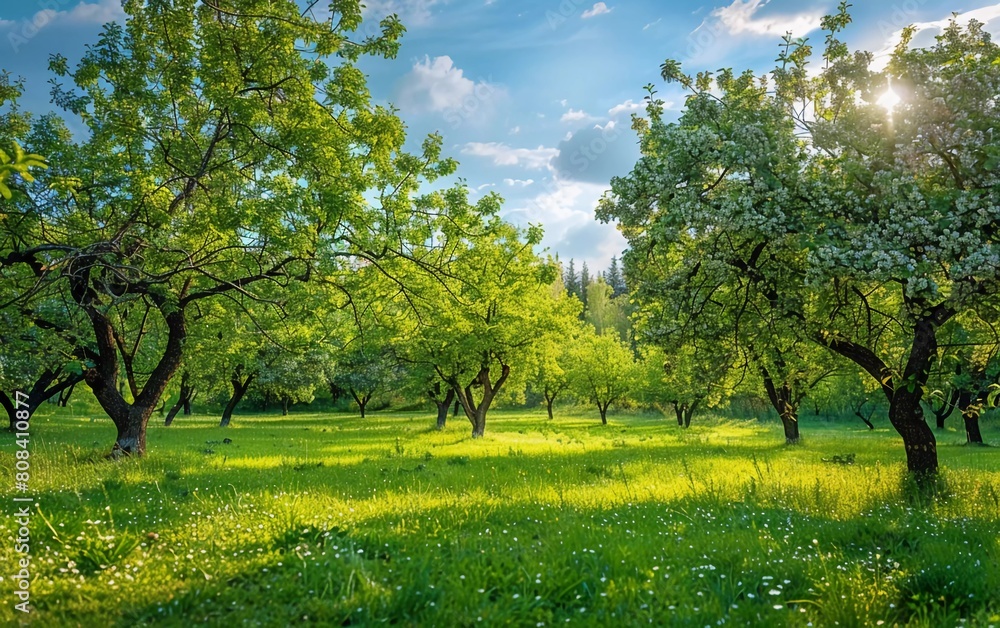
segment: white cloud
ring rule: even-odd
[[[365,18],[371,20],[375,23],[386,16],[393,14],[398,15],[402,23],[409,27],[427,24],[430,20],[434,6],[442,3],[442,0],[365,0],[362,13]]]
[[[638,112],[645,110],[645,104],[641,102],[638,103],[633,101],[631,98],[622,103],[614,106],[607,112],[612,118],[622,114],[628,114]]]
[[[512,135],[516,135],[520,134],[521,130],[521,126],[514,126],[514,127],[510,129],[509,134]]]
[[[562,115],[560,119],[561,122],[571,122],[585,120],[590,117],[587,113],[582,110],[575,110],[571,108],[567,112]]]
[[[649,23],[648,23],[641,29],[644,31],[648,30],[658,25],[662,22],[662,18],[660,18],[653,22]]]
[[[16,21],[0,19],[0,28],[3,39],[13,52],[17,53],[34,38],[51,26],[58,26],[62,36],[52,34],[52,38],[64,37],[67,30],[82,32],[90,30],[112,21],[122,22],[126,16],[122,8],[120,0],[99,0],[90,3],[82,2],[66,10],[57,10],[50,8],[44,8],[28,18]],[[48,6],[58,7],[69,4],[68,0],[51,0],[47,2],[37,2],[38,6]]]
[[[415,63],[410,71],[403,79],[400,92],[401,106],[425,111],[442,112],[464,109],[479,109],[489,100],[496,97],[501,88],[486,81],[476,82],[464,76],[463,70],[457,67],[448,55],[431,58],[427,56]]]
[[[541,146],[535,149],[519,148],[513,148],[503,143],[491,142],[487,143],[469,142],[461,150],[462,154],[488,158],[492,159],[495,165],[504,166],[521,166],[528,169],[542,169],[547,167],[552,158],[559,154],[559,150],[555,148],[548,148]]]
[[[987,25],[986,30],[990,32],[996,37],[1000,37],[1000,3],[993,5],[976,9],[938,20],[911,24],[918,33],[922,31],[931,31],[936,35],[948,25],[953,18],[963,26],[973,19]],[[904,26],[910,23],[894,24],[880,23],[879,25],[884,34],[889,34],[883,49],[875,53],[872,68],[878,70],[884,69],[888,62],[891,54],[901,40]]]
[[[75,26],[90,24],[102,25],[112,21],[122,21],[126,16],[120,0],[98,0],[92,3],[82,2],[67,10],[54,10],[50,8],[45,8],[37,12],[31,17],[18,22],[0,19],[0,27],[12,27],[19,24],[29,30],[31,34],[49,25],[60,24]],[[67,3],[63,0],[46,3],[38,2],[40,6],[48,5],[60,6]]]
[[[543,224],[545,233],[542,244],[565,260],[575,258],[578,268],[585,260],[592,269],[606,268],[612,255],[620,255],[626,244],[625,240],[613,225],[607,225],[597,222],[594,216],[597,202],[608,186],[584,182],[557,179],[544,182],[542,191],[505,213],[505,217],[521,224]]]
[[[517,179],[506,178],[502,181],[507,185],[513,187],[526,187],[532,185],[535,181],[532,179],[523,180]]]
[[[820,22],[826,11],[822,8],[796,14],[775,15],[766,17],[757,16],[758,11],[768,4],[769,0],[734,0],[731,5],[713,10],[711,15],[718,19],[722,26],[729,34],[736,35],[744,34],[774,36],[781,36],[790,31],[797,36],[802,36],[820,27]]]
[[[585,10],[581,16],[584,20],[590,18],[603,14],[607,14],[610,13],[612,9],[608,8],[605,2],[596,2],[591,9]]]

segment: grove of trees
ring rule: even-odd
[[[404,28],[394,15],[382,20],[376,35],[361,36],[362,3],[338,0],[331,18],[318,19],[291,0],[225,0],[211,3],[127,2],[125,24],[108,24],[77,65],[58,55],[49,59],[57,115],[21,109],[22,82],[0,73],[0,401],[14,422],[13,390],[25,391],[29,407],[87,390],[118,429],[109,456],[143,456],[148,423],[159,410],[168,426],[196,402],[216,408],[223,428],[243,406],[290,408],[322,398],[366,416],[385,404],[428,408],[428,422],[442,429],[453,411],[468,419],[473,439],[485,436],[489,411],[499,405],[541,403],[554,421],[568,400],[596,408],[603,424],[613,406],[656,409],[688,428],[698,410],[748,402],[768,403],[783,426],[786,444],[800,443],[799,416],[808,409],[855,414],[875,397],[903,442],[909,471],[931,475],[938,467],[935,431],[957,412],[970,443],[982,443],[979,419],[996,401],[1000,368],[1000,142],[997,138],[1000,49],[978,23],[951,24],[931,47],[913,47],[910,29],[883,68],[870,53],[850,50],[840,39],[851,20],[846,3],[824,20],[825,46],[815,53],[806,40],[785,39],[776,68],[763,75],[726,69],[689,76],[677,61],[665,61],[659,76],[688,92],[680,117],[670,118],[650,83],[645,114],[632,116],[642,155],[628,175],[611,180],[596,216],[619,226],[629,248],[602,270],[552,257],[540,248],[542,227],[519,228],[501,219],[502,198],[490,193],[473,203],[454,162],[443,154],[442,137],[430,135],[411,153],[397,111],[373,103],[359,64],[364,57],[395,57]],[[878,103],[888,89],[899,96],[892,109]]]

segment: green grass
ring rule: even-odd
[[[961,432],[939,434],[942,482],[934,498],[912,491],[904,480],[901,441],[887,429],[870,432],[857,422],[804,421],[802,446],[784,447],[779,423],[700,418],[685,432],[671,420],[640,416],[614,417],[606,428],[588,411],[549,422],[541,413],[492,413],[484,440],[471,441],[467,421],[454,419],[444,432],[433,431],[431,414],[371,414],[366,421],[344,415],[238,416],[230,429],[214,428],[214,416],[179,417],[173,427],[150,426],[148,457],[115,463],[103,459],[113,440],[113,427],[78,408],[56,416],[36,415],[31,442],[31,487],[40,505],[30,527],[33,547],[32,624],[41,626],[244,625],[596,625],[895,625],[1000,625],[1000,448],[965,447]],[[2,436],[3,501],[12,511],[13,437]],[[0,518],[0,562],[13,566],[15,524]],[[12,583],[5,568],[0,624],[16,623]],[[986,422],[986,440],[1000,443],[998,425]],[[853,456],[853,465],[824,461]]]

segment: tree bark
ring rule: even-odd
[[[244,379],[242,375],[243,370],[242,365],[236,368],[231,378],[231,384],[233,388],[233,393],[223,412],[220,422],[220,427],[226,427],[230,424],[232,415],[235,408],[244,396],[255,377],[253,374],[249,375]]]
[[[175,304],[167,304],[165,297],[150,295],[163,315],[167,329],[167,340],[161,358],[131,403],[127,402],[118,389],[119,377],[118,349],[112,323],[95,304],[87,302],[86,295],[74,294],[78,302],[83,303],[94,330],[97,349],[94,367],[87,369],[83,375],[98,402],[115,424],[117,431],[116,441],[109,455],[113,459],[129,456],[141,456],[145,453],[147,424],[172,377],[180,365],[183,345],[187,333],[184,311]],[[81,280],[85,282],[90,280],[84,270]],[[73,291],[81,289],[78,283]]]
[[[290,400],[289,396],[282,396],[282,416],[286,416],[289,414]],[[362,409],[362,418],[364,417],[364,413]]]
[[[59,407],[67,407],[69,401],[75,389],[75,385],[80,381],[83,381],[83,376],[81,372],[78,380],[73,382],[69,387],[64,389],[59,395],[58,399],[58,403]]]
[[[798,405],[795,400],[793,391],[786,381],[780,387],[776,386],[770,373],[764,365],[760,369],[767,395],[773,407],[778,414],[783,426],[786,444],[796,444],[800,443],[799,427],[797,415]]]
[[[598,403],[598,407],[600,414],[602,425],[607,425],[607,411],[610,403],[602,404]]]
[[[852,342],[835,339],[823,339],[824,343],[832,350],[856,363],[878,381],[890,404],[889,411],[890,422],[902,438],[905,448],[908,471],[917,476],[926,476],[936,474],[938,467],[938,460],[935,435],[923,416],[923,410],[920,403],[929,374],[930,363],[937,351],[936,326],[941,324],[949,314],[949,310],[940,310],[931,318],[920,319],[915,325],[913,341],[901,381],[895,381],[891,371],[880,358],[867,348]]]
[[[0,404],[7,411],[10,431],[17,431],[14,426],[17,422],[16,413],[18,409],[28,411],[30,424],[30,417],[41,404],[56,395],[62,396],[63,392],[68,389],[72,389],[78,382],[83,381],[84,377],[83,373],[75,374],[65,374],[60,378],[61,370],[57,371],[47,369],[41,373],[28,391],[20,408],[16,408],[16,403],[4,392],[0,390]]]
[[[980,428],[979,421],[985,395],[981,394],[976,394],[970,391],[961,391],[958,402],[958,406],[962,416],[964,423],[968,444],[984,444],[984,442]]]
[[[547,413],[549,421],[554,419],[553,411],[553,404],[556,397],[557,393],[547,391],[543,394],[546,401]]]
[[[914,339],[903,375],[903,380],[895,388],[890,405],[889,418],[894,427],[902,437],[906,448],[908,471],[918,475],[925,475],[937,473],[938,461],[935,436],[924,418],[921,402],[925,386],[929,376],[931,363],[937,353],[936,327],[931,320],[923,319],[916,323],[914,330]]]
[[[461,389],[454,377],[449,382],[454,390],[472,426],[472,438],[481,438],[485,432],[486,416],[490,405],[505,383],[510,373],[510,367],[506,364],[501,363],[501,375],[494,384],[490,378],[490,370],[489,366],[483,366],[470,384]],[[482,387],[482,396],[478,404],[474,401],[472,390],[473,386]]]
[[[678,401],[670,401],[674,409],[677,421],[679,427],[685,427],[684,417],[687,403],[682,403]]]
[[[984,444],[984,442],[980,428],[979,421],[980,413],[978,409],[973,410],[971,409],[967,412],[963,413],[963,418],[967,436],[967,442],[970,444]]]
[[[696,399],[689,404],[685,404],[686,406],[684,410],[684,428],[689,428],[691,423],[692,417],[696,409],[700,403],[700,399]]]
[[[366,393],[360,393],[351,388],[349,392],[359,407],[360,415],[362,419],[366,418],[366,406],[374,394],[370,392]]]
[[[449,386],[443,399],[439,399],[440,391],[440,384],[436,384],[435,390],[431,391],[431,397],[435,404],[437,409],[437,416],[436,429],[443,430],[446,426],[449,411],[455,398],[455,391]]]
[[[190,377],[187,371],[184,371],[181,376],[181,381],[180,386],[179,397],[176,403],[171,407],[166,416],[164,422],[164,426],[170,426],[180,409],[184,407],[185,415],[190,415],[190,399],[194,391],[189,382]]]
[[[949,418],[954,411],[959,399],[960,391],[956,389],[953,391],[948,400],[944,401],[940,408],[932,408],[932,411],[935,416],[937,430],[944,430],[946,419]]]

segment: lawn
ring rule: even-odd
[[[612,416],[607,427],[589,410],[549,421],[539,412],[491,413],[485,439],[471,440],[467,421],[454,418],[443,432],[432,430],[433,413],[372,413],[366,420],[340,414],[238,415],[229,429],[219,429],[213,416],[179,417],[172,427],[150,426],[148,457],[111,463],[103,458],[113,441],[113,426],[79,407],[38,413],[31,430],[31,490],[39,505],[29,524],[33,557],[30,622],[38,626],[247,625],[614,625],[1000,625],[1000,448],[965,446],[962,432],[938,433],[943,476],[933,498],[914,491],[903,479],[902,444],[885,423],[871,433],[858,421],[803,420],[801,446],[785,447],[779,423],[699,417],[689,431],[652,415]],[[26,617],[13,609],[14,517],[0,518],[3,599],[0,623],[13,624]],[[1,436],[3,477],[13,478],[13,435]],[[985,440],[1000,443],[1000,427],[994,419],[984,424]],[[3,483],[4,504],[13,512],[12,479]]]

